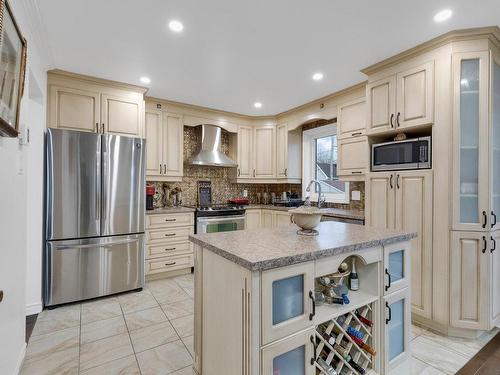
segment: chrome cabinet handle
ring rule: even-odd
[[[482,238],[483,243],[483,247],[482,251],[483,255],[485,253],[487,248],[487,243],[486,238],[484,235]]]
[[[391,114],[390,120],[390,124],[391,128],[394,128],[394,122],[393,124],[394,114]]]

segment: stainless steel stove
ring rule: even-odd
[[[213,206],[198,207],[196,210],[196,233],[212,233],[245,229],[245,210],[244,206],[220,205],[215,205]]]

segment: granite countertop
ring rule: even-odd
[[[146,210],[146,215],[164,214],[181,213],[186,213],[195,212],[195,208],[181,206],[177,207],[169,206],[165,206],[167,207],[157,208],[153,210]]]
[[[318,227],[319,235],[314,237],[301,236],[296,234],[298,227],[294,226],[272,229],[257,229],[194,235],[189,237],[192,242],[248,269],[253,271],[271,269],[350,252],[356,250],[405,241],[416,237],[416,233],[387,230],[337,222],[322,222]]]
[[[324,208],[320,209],[324,212],[324,216],[338,217],[341,218],[359,220],[364,220],[365,216],[364,211],[360,210],[341,209],[333,208]],[[266,209],[284,211],[289,211],[295,207],[287,207],[268,205],[257,205],[253,204],[255,205],[250,205],[246,206],[246,209]]]

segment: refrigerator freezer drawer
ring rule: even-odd
[[[45,268],[45,305],[49,306],[103,296],[143,287],[145,282],[144,271],[144,234],[107,237],[64,241],[48,241],[46,247]]]

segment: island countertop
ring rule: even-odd
[[[381,229],[337,222],[323,222],[316,228],[320,235],[313,237],[297,235],[298,227],[294,226],[271,229],[257,229],[194,235],[189,236],[190,240],[194,243],[250,270],[255,271],[271,269],[350,252],[356,250],[411,240],[416,237],[417,233]]]

